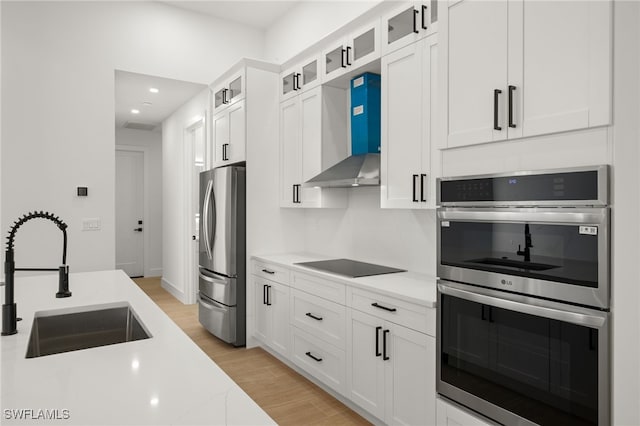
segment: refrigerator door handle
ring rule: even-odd
[[[212,194],[213,180],[209,180],[207,186],[205,193],[205,198],[203,208],[202,216],[202,220],[204,236],[204,243],[206,252],[209,259],[213,258],[212,257],[212,252],[210,242],[211,239],[209,235],[208,219],[209,215],[209,208]],[[214,228],[215,230],[215,223]]]

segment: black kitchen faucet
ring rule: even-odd
[[[5,299],[2,308],[2,336],[17,334],[17,313],[16,304],[14,301],[14,271],[59,271],[59,286],[56,298],[70,297],[72,294],[69,290],[68,276],[69,270],[66,264],[67,236],[66,230],[67,225],[55,215],[47,212],[34,212],[25,215],[15,222],[9,232],[5,257],[4,271],[5,273]],[[58,268],[15,268],[14,255],[13,247],[16,233],[19,227],[28,221],[37,218],[41,218],[53,221],[63,233],[63,242],[62,265]]]

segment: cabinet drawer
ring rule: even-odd
[[[392,297],[358,289],[350,289],[350,306],[354,309],[373,315],[377,317],[412,329],[435,337],[435,332],[436,310]]]
[[[346,300],[346,292],[345,285],[343,284],[305,274],[303,273],[293,272],[291,278],[291,286],[303,291],[340,304],[344,305]]]
[[[344,394],[346,388],[345,383],[346,374],[345,373],[346,364],[345,351],[337,348],[322,341],[295,327],[292,327],[292,349],[291,353],[292,361],[298,366],[325,384],[341,394]]]
[[[341,349],[345,349],[346,321],[346,310],[345,306],[337,304],[292,288],[291,305],[291,324],[323,340],[336,346]]]
[[[289,270],[283,267],[271,264],[258,261],[253,261],[253,274],[260,277],[268,279],[272,281],[278,282],[282,284],[289,285]]]

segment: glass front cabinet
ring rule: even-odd
[[[326,82],[334,78],[342,75],[363,65],[365,65],[379,58],[381,54],[380,45],[380,21],[377,19],[352,32],[347,37],[338,39],[325,50],[322,55],[322,74],[323,82]]]
[[[382,18],[382,54],[385,55],[421,39],[437,31],[438,13],[438,4],[437,0],[422,1],[403,3],[403,5],[393,10]]]
[[[320,84],[320,55],[315,55],[287,69],[281,73],[280,84],[280,101],[283,101],[307,90],[314,88]]]

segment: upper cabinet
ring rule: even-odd
[[[449,1],[442,12],[441,39],[443,50],[445,100],[446,147],[455,147],[606,125],[611,124],[612,48],[612,1],[558,1],[504,0],[488,2],[469,0]]]
[[[382,17],[382,54],[388,54],[398,49],[413,43],[437,31],[438,7],[438,2],[435,0],[427,1],[407,2]]]
[[[322,56],[322,81],[325,82],[342,75],[361,66],[380,58],[381,53],[380,46],[380,20],[376,19],[366,25],[360,27],[356,30],[350,33],[348,37],[341,38],[324,50]]]
[[[245,101],[242,100],[221,111],[213,116],[211,121],[214,146],[213,154],[215,166],[245,161],[245,143],[246,139],[245,134],[246,119],[245,114]]]
[[[245,75],[244,68],[216,85],[212,88],[213,94],[213,108],[214,114],[222,110],[234,103],[244,98],[245,92],[244,83]]]
[[[283,101],[305,91],[313,88],[319,85],[321,77],[320,72],[320,55],[315,55],[287,69],[281,73],[280,84],[280,100]]]
[[[424,39],[404,47],[382,58],[382,71],[381,182],[381,208],[408,208],[412,209],[431,208],[435,207],[435,177],[432,172],[431,164],[435,145],[432,141],[435,137],[437,127],[436,116],[438,49],[437,40],[438,34],[433,34]]]

